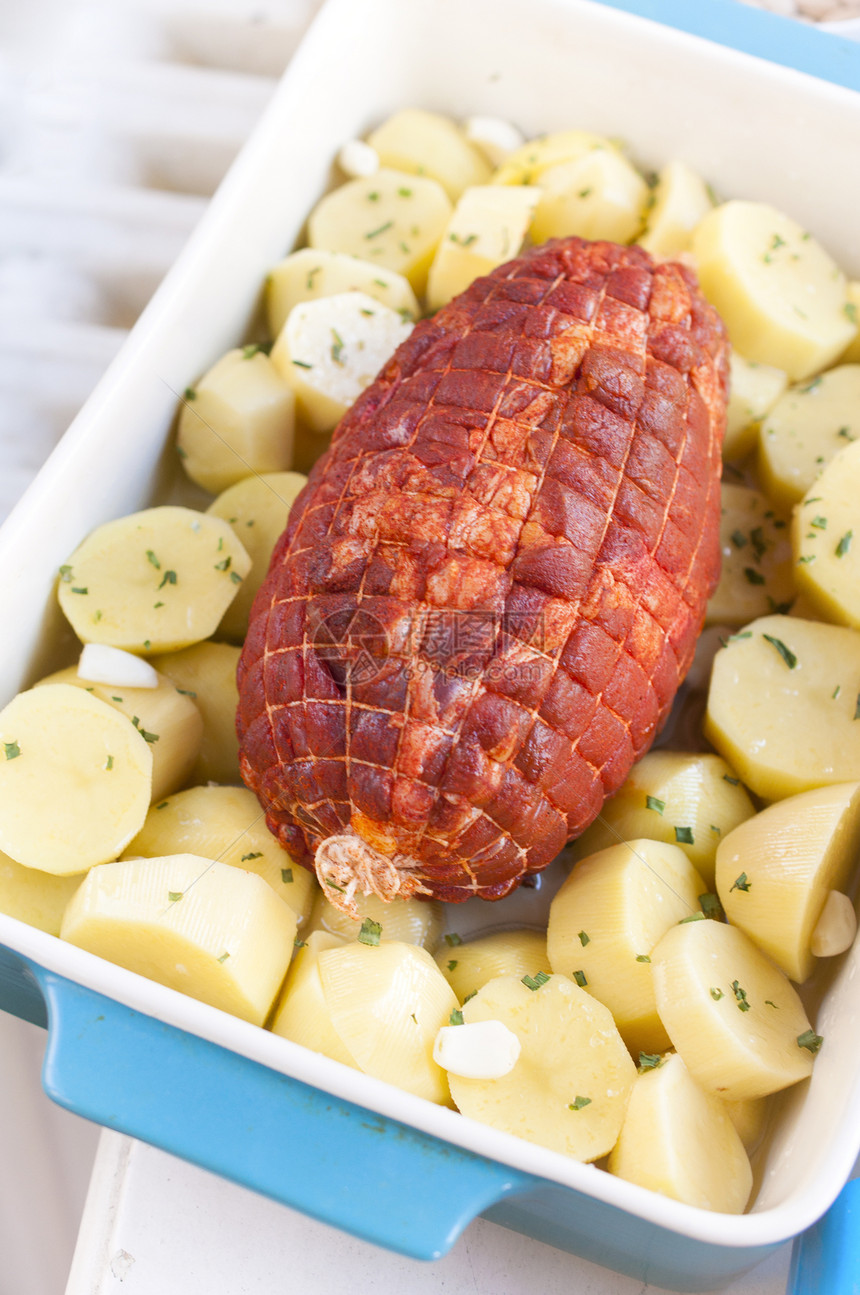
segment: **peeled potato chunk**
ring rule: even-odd
[[[293,861],[266,826],[263,810],[253,793],[243,787],[221,786],[196,786],[159,801],[152,806],[141,829],[128,845],[125,857],[156,857],[177,854],[191,854],[217,860],[259,875],[292,910],[300,924],[309,916],[318,888],[311,873]]]
[[[709,754],[688,754],[661,750],[650,752],[637,763],[617,794],[604,805],[600,817],[574,844],[575,856],[581,858],[633,838],[648,838],[677,845],[685,854],[707,884],[712,887],[717,846],[723,836],[754,813],[753,804],[731,767],[720,757]]]
[[[61,683],[45,685],[17,695],[0,713],[0,849],[23,865],[60,876],[83,872],[96,864],[115,859],[142,825],[149,805],[153,764],[152,749],[134,726],[114,708],[80,688]]]
[[[784,371],[773,366],[746,360],[733,348],[730,354],[730,395],[727,410],[727,422],[723,448],[723,459],[728,460],[744,458],[757,444],[760,420],[764,418],[786,391],[788,380]]]
[[[526,142],[509,154],[500,167],[493,174],[491,183],[506,185],[534,185],[548,169],[562,163],[573,162],[593,151],[617,150],[615,145],[607,138],[583,130],[568,130],[547,134]]]
[[[441,184],[452,201],[456,201],[467,187],[484,184],[490,177],[490,169],[482,153],[469,142],[461,128],[450,118],[420,109],[409,108],[395,113],[368,136],[368,143],[378,154],[382,167],[429,177]]]
[[[268,357],[256,345],[230,350],[196,384],[185,392],[178,425],[177,444],[184,468],[193,481],[212,493],[218,493],[251,473],[280,471],[291,467],[294,423],[294,396]]]
[[[329,932],[318,930],[308,934],[297,951],[292,961],[282,995],[271,1026],[272,1032],[356,1069],[356,1063],[334,1028],[324,995],[319,973],[319,956],[324,951],[340,947],[345,942]]]
[[[820,613],[830,621],[860,629],[860,487],[860,442],[848,446],[836,455],[823,470],[807,496],[795,510],[792,523],[792,534],[798,586]]]
[[[659,173],[653,195],[653,204],[648,212],[645,231],[637,241],[654,256],[660,258],[674,257],[689,248],[694,228],[713,206],[707,186],[697,172],[679,160],[672,160]]]
[[[63,914],[68,903],[82,881],[82,875],[57,876],[21,865],[7,855],[0,852],[0,912],[53,935],[59,935]]]
[[[251,567],[221,621],[218,634],[237,642],[243,642],[247,630],[251,604],[266,575],[274,546],[285,528],[291,506],[307,481],[306,475],[296,472],[257,474],[246,478],[230,487],[215,499],[206,512],[228,522],[240,539],[251,560]]]
[[[722,1100],[702,1090],[693,1080],[680,1056],[670,1053],[658,1065],[638,1075],[619,1137],[606,1166],[610,1173],[675,1200],[704,1209],[727,1213],[743,1213],[752,1188],[753,1176],[747,1153]]]
[[[151,799],[156,801],[181,787],[188,779],[199,753],[203,734],[203,719],[193,700],[177,691],[172,681],[163,675],[157,675],[158,685],[153,689],[90,683],[79,676],[77,668],[73,665],[38,682],[36,687],[52,684],[66,684],[80,688],[120,711],[131,722],[151,748],[153,761]]]
[[[382,368],[397,348],[410,334],[412,323],[361,291],[348,293],[298,304],[290,314],[272,350],[272,361],[295,392],[299,416],[306,425],[317,432],[330,431]]]
[[[476,279],[519,254],[540,196],[540,190],[534,187],[485,185],[468,188],[459,199],[430,268],[427,295],[428,308],[433,312],[463,291]]]
[[[572,977],[610,1010],[620,1033],[632,1053],[664,1051],[670,1042],[657,1013],[650,959],[651,950],[667,930],[678,921],[700,912],[699,896],[705,893],[705,883],[679,847],[657,841],[639,839],[607,848],[577,863],[551,903],[547,937],[547,950],[552,971]]]
[[[860,281],[855,280],[848,282],[846,295],[847,299],[844,309],[849,320],[856,328],[860,322]],[[849,363],[860,363],[860,331],[856,331],[853,339],[840,357],[840,362],[844,364]]]
[[[731,342],[747,359],[782,368],[793,382],[804,379],[833,363],[854,335],[854,328],[845,314],[846,278],[818,242],[787,216],[765,203],[733,200],[710,211],[693,232],[692,249],[702,290],[725,321]]]
[[[251,566],[250,558],[226,522],[181,506],[160,506],[122,517],[99,526],[81,543],[60,570],[58,588],[60,606],[82,642],[105,643],[137,653],[164,652],[194,644],[213,633]]]
[[[720,539],[722,558],[720,581],[708,604],[706,619],[707,624],[740,625],[777,609],[788,612],[795,593],[790,535],[786,518],[778,516],[767,497],[749,487],[723,482],[721,489]]]
[[[266,309],[271,336],[277,337],[293,308],[300,303],[352,291],[362,292],[406,318],[417,319],[420,313],[418,303],[410,284],[403,275],[353,255],[316,248],[305,248],[290,254],[269,272],[266,282]]]
[[[663,937],[651,954],[658,1011],[673,1044],[693,1078],[704,1090],[729,1100],[763,1097],[804,1079],[812,1072],[813,1057],[822,1043],[812,1030],[800,999],[784,974],[738,929],[717,921],[703,919],[673,926]]]
[[[433,1047],[438,1030],[448,1023],[451,1012],[458,1007],[453,993],[428,952],[414,944],[382,941],[378,944],[355,942],[319,953],[319,975],[332,1026],[360,1070],[436,1103],[451,1105],[445,1074],[433,1059]]]
[[[241,781],[238,765],[238,740],[235,728],[235,715],[239,700],[235,674],[241,649],[227,644],[204,642],[179,652],[169,653],[155,659],[153,663],[159,671],[171,679],[176,687],[192,699],[203,717],[203,735],[198,758],[192,773],[195,782],[237,783]]]
[[[435,948],[443,925],[442,906],[438,901],[422,901],[417,899],[399,900],[395,903],[387,903],[374,894],[367,895],[355,894],[354,900],[359,916],[356,921],[330,903],[323,891],[318,891],[309,929],[326,931],[346,940],[356,940],[365,919],[378,924],[380,937],[387,941],[397,941],[429,948]]]
[[[607,1153],[616,1141],[637,1071],[606,1007],[565,976],[554,975],[546,979],[534,978],[532,989],[512,975],[489,981],[461,1010],[466,1023],[498,1019],[519,1038],[521,1049],[519,1058],[510,1073],[492,1081],[448,1075],[454,1103],[464,1115],[582,1161],[592,1161]]]
[[[716,888],[728,919],[743,931],[793,980],[801,984],[810,976],[817,962],[810,948],[815,928],[830,893],[845,890],[856,865],[860,836],[860,782],[816,788],[773,804],[732,831],[720,845],[717,854]]]
[[[65,911],[60,937],[113,963],[261,1026],[279,989],[292,955],[296,930],[295,914],[276,896],[262,878],[221,863],[186,853],[167,857],[110,863],[92,869]]]
[[[806,493],[818,494],[812,488],[824,467],[840,452],[860,437],[860,364],[840,366],[804,384],[790,388],[776,403],[761,424],[759,439],[758,471],[765,492],[786,514]]]
[[[777,614],[754,621],[729,640],[714,660],[703,732],[753,792],[767,800],[777,800],[817,787],[860,779],[860,725],[855,720],[860,664],[860,635],[854,630]]]
[[[436,961],[461,1003],[470,995],[481,988],[491,979],[511,975],[521,978],[525,975],[535,976],[539,971],[546,971],[550,968],[545,934],[525,929],[490,933],[464,943],[449,934],[436,954]]]
[[[643,178],[615,148],[611,146],[593,150],[572,161],[559,163],[544,170],[537,181],[542,193],[531,227],[532,239],[538,243],[547,239],[574,235],[589,239],[604,239],[617,242],[628,242],[638,234],[648,198],[648,188]]]
[[[371,177],[347,182],[324,197],[309,216],[308,239],[312,248],[346,253],[385,267],[406,277],[415,293],[421,296],[425,289],[429,267],[451,215],[452,205],[443,187],[434,179],[384,167]]]
[[[747,1153],[751,1155],[762,1140],[769,1116],[771,1105],[767,1097],[753,1099],[745,1099],[737,1101],[724,1101],[723,1105],[736,1130]]]

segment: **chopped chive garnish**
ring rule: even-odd
[[[198,397],[195,389],[191,387],[186,387],[183,394],[184,401],[193,401]]]
[[[746,892],[749,892],[751,885],[746,873],[742,872],[735,880],[730,888],[730,893],[735,890]]]
[[[146,550],[146,556],[148,560],[156,569],[160,569],[160,563],[153,550]]]
[[[240,861],[243,862],[253,860],[262,857],[262,852],[251,852],[242,856]]]
[[[300,367],[306,369],[310,369],[314,366],[310,363],[294,359],[290,362],[296,367]]]
[[[849,551],[853,537],[853,530],[849,529],[840,539],[835,550],[836,557],[842,558]]]
[[[71,592],[78,595],[88,595],[88,587],[72,587]]]
[[[331,328],[331,333],[334,339],[334,341],[330,349],[333,362],[342,366],[344,362],[341,357],[345,345],[342,339],[336,329]]]
[[[288,884],[293,882],[293,873],[291,868],[283,868],[281,871],[282,884]]]
[[[855,720],[860,719],[860,693],[858,695],[855,706],[855,712],[853,718]]]
[[[698,912],[687,916],[679,920],[678,925],[705,920],[705,914],[702,912]]]
[[[165,571],[161,582],[158,587],[160,591],[166,584],[177,585],[177,576],[175,571],[171,570]]]
[[[744,567],[744,575],[749,584],[759,586],[765,584],[765,578],[763,574],[751,567]]]
[[[779,1011],[777,1004],[772,1000],[764,1000],[765,1004]]]
[[[108,755],[107,758],[105,768],[108,771],[112,770],[114,766],[114,759],[113,755]]]
[[[723,780],[727,781],[730,785],[735,786],[739,785],[740,779],[736,777],[733,777],[727,774],[723,774]]]
[[[463,1012],[459,1009],[454,1009],[449,1016],[449,1025],[452,1026],[462,1025],[464,1022]]]
[[[638,1067],[640,1071],[645,1071],[658,1068],[661,1064],[662,1060],[661,1054],[650,1054],[640,1051],[639,1056]]]
[[[478,990],[472,990],[463,1000],[463,1007],[473,998],[478,994]]]
[[[169,902],[173,903],[179,901],[183,898],[184,892],[175,892],[169,891],[168,896]]]
[[[533,991],[537,990],[544,984],[548,982],[550,978],[549,974],[539,970],[534,977],[527,975],[523,976],[521,982],[529,989]]]
[[[794,669],[797,664],[797,657],[781,640],[765,633],[762,637],[775,648],[782,658],[789,669]]]
[[[216,570],[225,572],[230,569],[232,562],[232,557],[229,555],[218,563],[214,564],[214,569]]]
[[[299,948],[307,947],[307,942],[303,940],[298,933],[294,938],[294,947]]]
[[[447,962],[447,969],[452,972],[455,970],[458,964],[458,960],[452,959]]]
[[[62,565],[59,569],[59,575],[61,582],[70,583],[73,578],[73,568],[69,565]]]
[[[646,795],[646,809],[654,811],[661,815],[662,815],[665,809],[665,801],[659,799],[650,795]]]
[[[820,515],[818,515],[811,520],[810,525],[817,529],[823,530],[827,528],[827,518]]]
[[[636,961],[639,963],[650,963],[651,959],[649,955],[639,954],[641,955],[636,955]]]
[[[572,974],[575,982],[581,987],[585,987],[588,983],[584,971],[580,970],[575,970]]]
[[[735,547],[739,549],[745,546],[748,542],[747,537],[737,528],[732,534],[730,538]]]
[[[176,688],[177,693],[188,696],[193,699],[196,699],[197,695],[196,691],[179,688]]]
[[[742,988],[736,979],[731,986],[739,1010],[744,1011],[750,1011],[750,1005],[747,999],[746,991]]]
[[[17,741],[13,741],[8,743],[4,743],[5,757],[7,761],[19,757],[21,753],[19,745]]]
[[[369,240],[375,238],[385,232],[393,226],[393,220],[389,220],[382,225],[371,231],[365,233],[364,237]]]
[[[590,942],[590,938],[587,933],[583,929],[578,933],[578,937],[582,947],[586,946]]]
[[[232,582],[238,585],[242,582],[243,577],[239,573],[232,569],[229,574]]]
[[[444,937],[445,943],[450,947],[458,946],[462,944],[462,939],[457,933],[446,933]]]
[[[823,1041],[823,1037],[818,1035],[810,1028],[797,1037],[796,1042],[799,1047],[807,1050],[814,1055],[819,1051]]]
[[[217,958],[218,963],[223,964],[230,956],[229,952],[226,951]]]
[[[709,992],[711,996],[714,1001],[719,1001],[724,997],[724,993],[720,988],[716,987],[711,987]]]
[[[568,1105],[568,1109],[574,1111],[579,1110],[592,1103],[592,1099],[588,1097],[578,1095],[573,1102]]]
[[[705,893],[698,896],[698,900],[702,911],[706,918],[720,920],[722,916],[723,912],[718,896],[713,893]]]
[[[852,442],[855,439],[850,430],[850,426],[843,426],[837,431],[837,436]]]
[[[841,685],[837,685],[832,694],[831,697],[834,700],[838,698],[841,692]]]
[[[676,843],[694,845],[694,835],[691,827],[687,826],[675,826],[674,830]]]
[[[262,348],[257,344],[250,344],[243,347],[242,352],[242,358],[247,360],[254,357]]]
[[[380,923],[369,918],[365,918],[361,926],[358,936],[359,942],[371,946],[379,946],[382,928]]]

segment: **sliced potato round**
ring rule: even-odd
[[[705,919],[672,926],[651,954],[658,1011],[675,1048],[699,1086],[730,1101],[761,1097],[804,1079],[812,1072],[813,1058],[821,1042],[812,1031],[802,1002],[784,974],[738,929],[720,922]]]
[[[693,234],[692,248],[702,289],[725,321],[732,344],[748,359],[782,368],[794,381],[806,378],[833,363],[853,337],[854,329],[845,313],[846,279],[818,242],[789,217],[765,203],[733,200],[713,209],[702,220]]]
[[[156,801],[176,790],[187,782],[200,750],[203,733],[203,719],[193,700],[177,691],[172,681],[156,672],[157,687],[153,689],[91,683],[80,677],[74,665],[38,681],[35,687],[49,684],[66,684],[80,688],[118,710],[129,719],[151,748],[153,761],[151,799]]]
[[[824,467],[840,452],[860,437],[860,365],[843,365],[799,386],[792,387],[778,400],[760,426],[758,468],[764,491],[786,513],[810,491]]]
[[[715,1095],[702,1091],[690,1075],[680,1056],[671,1053],[657,1066],[638,1074],[618,1140],[608,1159],[608,1172],[675,1200],[701,1208],[727,1213],[743,1213],[752,1188],[753,1177],[749,1159],[724,1103]]]
[[[293,309],[272,350],[272,361],[295,392],[299,416],[306,425],[317,432],[331,431],[362,392],[370,384],[411,331],[412,323],[362,292],[349,292],[302,303]]]
[[[547,134],[526,142],[509,154],[500,167],[493,174],[491,183],[507,185],[531,185],[536,183],[547,169],[559,164],[575,161],[590,152],[607,150],[618,151],[615,145],[608,138],[580,130],[569,130]]]
[[[295,915],[259,876],[187,853],[160,858],[115,862],[92,869],[66,909],[60,937],[107,960],[255,1024],[262,1025],[284,978],[293,950],[296,930]]]
[[[686,855],[708,885],[712,887],[717,845],[722,837],[755,812],[753,804],[731,767],[719,757],[709,754],[691,754],[659,750],[650,752],[637,763],[617,794],[605,804],[598,819],[574,844],[575,857],[582,858],[633,838],[648,838],[677,845]]]
[[[238,701],[236,674],[240,649],[228,644],[204,642],[181,651],[158,656],[153,663],[178,689],[192,699],[203,717],[203,735],[198,758],[192,773],[193,781],[200,782],[237,783],[241,781],[238,765],[238,740],[235,727],[235,718]]]
[[[605,239],[621,243],[631,241],[640,229],[648,198],[648,188],[643,178],[614,147],[591,150],[574,161],[562,162],[544,170],[537,181],[542,193],[531,227],[532,238],[537,243],[553,238],[575,235],[589,239]]]
[[[355,942],[320,952],[318,965],[321,984],[332,1026],[360,1070],[436,1103],[451,1105],[445,1074],[433,1059],[433,1047],[438,1030],[448,1023],[451,1012],[458,1007],[453,993],[428,952],[415,945],[385,940],[377,945]]]
[[[806,497],[795,510],[792,523],[792,536],[798,586],[825,619],[860,630],[860,486],[860,442],[847,446],[828,463]]]
[[[294,395],[267,356],[256,345],[230,350],[193,387],[186,390],[179,417],[177,444],[184,468],[193,481],[212,493],[217,493],[253,472],[277,472],[291,467],[294,423]]]
[[[181,506],[160,506],[122,517],[99,526],[81,543],[60,570],[58,593],[60,606],[82,642],[105,643],[141,654],[170,651],[198,642],[213,633],[251,566],[251,560],[232,530],[224,521]]]
[[[572,977],[610,1010],[620,1033],[632,1054],[661,1052],[669,1045],[669,1038],[657,1014],[650,960],[650,951],[671,925],[700,911],[699,897],[705,893],[705,884],[679,846],[642,838],[602,850],[577,863],[551,903],[546,946],[552,971]]]
[[[60,683],[45,685],[17,695],[0,713],[0,848],[21,864],[60,876],[82,872],[96,864],[115,859],[143,824],[150,800],[153,761],[152,748],[123,714],[83,689]]]
[[[444,189],[435,179],[384,168],[369,178],[350,181],[323,197],[308,218],[308,240],[311,247],[346,253],[388,268],[406,277],[417,295],[424,294],[430,264],[452,213],[452,205]]]
[[[728,919],[742,930],[793,980],[802,984],[817,965],[811,949],[814,930],[830,893],[845,890],[856,865],[860,836],[860,782],[816,788],[773,804],[735,829],[720,844],[717,854],[716,888]]]
[[[356,940],[365,919],[378,924],[380,937],[387,941],[396,941],[432,949],[437,943],[443,924],[442,905],[437,901],[399,900],[395,903],[387,903],[375,895],[354,895],[354,901],[359,915],[358,919],[353,919],[334,906],[321,891],[317,891],[309,929],[326,931],[346,940]]]
[[[722,563],[719,583],[708,604],[705,623],[737,626],[773,611],[788,612],[795,593],[790,535],[786,518],[778,515],[765,495],[747,487],[723,482],[721,489],[721,512],[720,535]]]
[[[467,189],[460,198],[442,238],[429,272],[427,295],[428,310],[434,311],[463,291],[476,279],[519,254],[541,194],[536,187],[484,185]]]
[[[125,857],[156,857],[177,854],[192,854],[216,860],[260,875],[294,912],[300,925],[307,919],[317,893],[315,878],[307,869],[295,863],[268,829],[259,803],[253,793],[244,787],[222,786],[196,786],[157,802],[151,808],[141,829],[128,845]]]
[[[420,313],[418,303],[410,284],[404,276],[382,266],[354,256],[318,248],[304,248],[290,254],[270,271],[266,281],[266,309],[271,336],[277,337],[293,308],[302,302],[352,291],[362,292],[406,318],[417,319]]]
[[[752,791],[766,800],[778,800],[816,787],[860,780],[860,725],[855,720],[860,670],[860,635],[854,630],[777,614],[752,622],[717,654],[713,665],[704,728],[705,734]]]
[[[740,460],[752,451],[758,440],[760,420],[764,418],[786,391],[788,380],[784,371],[772,366],[746,360],[733,348],[730,353],[730,395],[727,410],[727,422],[723,450],[723,460]]]
[[[81,875],[56,876],[18,863],[7,855],[0,852],[0,912],[55,936],[59,936],[63,914],[68,903],[83,879]]]
[[[307,477],[297,471],[256,475],[245,478],[219,495],[207,509],[207,513],[227,521],[239,537],[251,560],[251,567],[232,602],[226,611],[219,627],[219,634],[235,642],[243,642],[247,630],[251,604],[266,576],[272,552],[286,525],[291,506],[306,483]]]
[[[308,934],[294,956],[271,1027],[272,1032],[356,1069],[356,1063],[334,1028],[324,996],[319,973],[319,956],[321,952],[340,947],[344,942],[338,937],[326,931],[315,931]]]
[[[491,980],[461,1009],[466,1023],[498,1019],[520,1039],[520,1057],[509,1074],[492,1081],[448,1075],[455,1106],[465,1115],[581,1161],[592,1161],[609,1152],[617,1138],[637,1071],[607,1009],[565,976],[555,975],[532,989],[512,975]]]
[[[696,171],[679,160],[672,160],[660,170],[653,194],[653,203],[648,211],[645,231],[636,241],[657,258],[673,257],[689,248],[694,228],[713,206],[707,186]]]
[[[436,954],[436,961],[461,1003],[493,978],[511,975],[520,979],[526,975],[535,976],[538,972],[550,970],[545,933],[519,929],[492,933],[463,943],[448,937]]]
[[[466,188],[486,183],[490,175],[490,169],[482,153],[470,143],[462,129],[450,118],[420,109],[410,108],[399,111],[385,121],[369,135],[367,142],[376,152],[383,167],[431,178],[441,184],[452,201],[456,201]]]

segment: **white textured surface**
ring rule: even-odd
[[[395,1293],[413,1295],[583,1295],[665,1295],[660,1289],[616,1274],[478,1218],[443,1259],[429,1263],[406,1259],[352,1238],[153,1149],[113,1133],[103,1133],[77,1251],[66,1295],[274,1295],[283,1291],[328,1295],[335,1291]],[[727,1288],[729,1295],[784,1295],[790,1251],[786,1245],[753,1271]],[[356,1192],[368,1189],[365,1181],[357,1175]]]

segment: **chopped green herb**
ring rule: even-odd
[[[798,558],[798,564],[810,564],[815,561],[816,554],[812,554],[810,555],[803,555]]]
[[[654,811],[661,815],[664,813],[665,807],[665,801],[659,799],[650,795],[646,795],[646,809]]]
[[[387,288],[390,286],[383,280],[378,278],[374,278],[373,283],[383,288]]]
[[[321,272],[322,266],[318,266],[311,269],[308,273],[306,281],[306,290],[313,290],[313,281],[316,275]]]
[[[706,920],[703,912],[693,914],[689,915],[682,919],[678,923],[679,925],[702,920]]]
[[[573,1102],[568,1105],[568,1109],[574,1111],[579,1110],[592,1103],[592,1099],[588,1097],[578,1095]]]
[[[108,755],[107,758],[105,768],[108,771],[112,770],[114,766],[114,759],[113,755]]]
[[[380,193],[377,191],[369,191],[366,196],[368,200],[374,202],[378,201],[380,197]]]
[[[197,695],[196,691],[179,688],[177,686],[176,691],[181,694],[185,695],[193,699],[196,699]]]
[[[303,940],[298,933],[294,938],[294,947],[298,948],[307,947],[307,942]]]
[[[472,990],[463,1000],[463,1007],[473,998],[478,994],[478,990]]]
[[[334,339],[334,341],[330,349],[333,362],[342,366],[344,362],[341,357],[345,345],[342,339],[336,329],[331,328],[331,333]]]
[[[575,982],[581,987],[585,987],[587,984],[587,979],[583,970],[575,970],[572,974]]]
[[[71,565],[62,565],[59,569],[59,575],[61,582],[70,583],[73,578],[72,569]]]
[[[817,529],[823,530],[827,528],[827,518],[822,516],[815,516],[810,523],[811,526]]]
[[[243,347],[242,354],[243,359],[248,360],[254,357],[262,348],[257,344],[251,344]]]
[[[718,825],[710,824],[709,827],[711,832],[718,836],[721,836],[721,829]]]
[[[731,986],[739,1010],[745,1012],[750,1010],[750,1005],[747,999],[746,991],[742,988],[736,979]]]
[[[675,826],[674,830],[675,834],[675,840],[677,844],[694,844],[694,835],[691,827],[687,826]]]
[[[164,606],[166,604],[162,601],[158,601],[152,605],[154,609],[158,609]]]
[[[711,987],[709,992],[711,996],[714,1001],[719,1001],[724,997],[724,993],[720,988],[716,987]]]
[[[461,246],[466,247],[470,246],[473,242],[477,241],[478,236],[477,233],[471,233],[464,236],[460,236],[455,233],[450,233],[450,240]]]
[[[225,963],[228,958],[230,957],[230,953],[228,951],[224,951],[217,959],[217,962],[221,964]]]
[[[807,1050],[814,1055],[819,1051],[823,1042],[823,1037],[818,1035],[811,1029],[810,1029],[797,1036],[796,1042],[799,1047]]]
[[[377,237],[388,230],[393,226],[393,220],[388,220],[387,222],[373,230],[365,233],[364,237],[369,240]]]
[[[746,892],[749,892],[751,885],[746,873],[742,872],[735,880],[730,888],[730,893],[735,890]]]
[[[858,694],[857,700],[855,706],[855,712],[853,718],[856,721],[860,716],[860,694]]]
[[[282,884],[289,884],[293,882],[293,872],[291,868],[283,868],[281,871]]]
[[[262,852],[251,852],[242,856],[240,861],[243,862],[252,860],[258,858],[262,857]]]
[[[363,316],[370,317],[374,316],[376,312],[370,309],[360,308],[360,312]]]
[[[698,896],[698,900],[702,911],[706,918],[717,920],[721,920],[723,912],[718,896],[713,893],[705,893]]]
[[[837,685],[832,694],[832,699],[837,699],[841,692],[841,685]]]
[[[304,369],[310,369],[314,366],[310,363],[294,359],[290,362],[296,367],[300,367]]]
[[[767,543],[764,538],[762,527],[757,527],[751,530],[750,537],[757,560],[760,560],[766,551],[767,547]]]
[[[5,757],[7,761],[17,758],[21,755],[20,747],[17,741],[13,741],[8,743],[4,743]]]
[[[160,591],[166,584],[175,585],[177,584],[177,576],[175,571],[171,570],[165,571],[161,582],[158,587]]]
[[[148,731],[141,727],[139,717],[133,715],[132,722],[135,728],[137,728],[144,740],[150,743],[156,743],[159,739],[159,735]]]
[[[771,1000],[764,1000],[765,1004],[779,1011],[777,1004]]]
[[[772,645],[780,655],[789,669],[794,669],[797,664],[797,657],[781,640],[768,634],[763,634],[764,639]]]
[[[848,300],[843,307],[843,311],[850,321],[856,323],[858,319],[857,307],[855,303]]]
[[[588,187],[578,191],[578,196],[580,199],[584,199],[588,197],[592,192],[592,187]]]
[[[730,538],[735,547],[739,549],[744,547],[748,542],[747,537],[737,528],[732,534]]]
[[[229,574],[232,582],[238,585],[242,582],[243,578],[237,571],[231,570]]]
[[[462,939],[457,933],[446,933],[444,937],[445,943],[450,947],[458,946],[463,943]]]
[[[765,584],[765,578],[762,573],[750,567],[744,567],[744,575],[748,582],[752,585],[760,586]]]
[[[399,187],[397,193],[398,191],[398,196],[405,197],[411,197],[413,192],[410,188],[404,187]]]
[[[458,964],[458,960],[452,959],[447,962],[447,969],[452,972],[455,970]]]
[[[175,892],[169,891],[168,896],[169,902],[173,903],[181,900],[184,896],[184,892]]]
[[[522,978],[522,983],[528,988],[533,991],[537,990],[544,984],[548,982],[550,978],[549,974],[539,970],[534,977],[526,975]]]
[[[365,918],[362,924],[357,938],[361,943],[371,946],[379,946],[382,928],[380,923],[369,918]]]
[[[780,236],[778,234],[774,234],[770,246],[772,251],[780,247],[786,245],[786,241]]]
[[[463,1012],[459,1009],[454,1009],[449,1016],[449,1025],[452,1026],[462,1025],[464,1022]]]
[[[822,381],[821,375],[814,378],[807,384],[803,387],[800,388],[801,393],[807,393],[817,389],[821,385]]]
[[[325,884],[332,889],[336,890],[340,893],[345,893],[344,888],[339,885],[327,877],[325,880]]]
[[[733,777],[727,774],[723,774],[723,780],[727,781],[730,785],[735,786],[739,785],[740,779],[736,777]]]
[[[662,1062],[662,1058],[661,1054],[650,1054],[640,1051],[639,1056],[638,1067],[640,1071],[645,1071],[659,1068]]]
[[[578,937],[582,946],[584,947],[590,942],[590,938],[587,933],[583,929],[578,933]]]
[[[399,243],[399,247],[404,255],[409,255],[410,250],[408,246],[402,239]]]
[[[166,807],[170,803],[166,800],[155,806],[156,810],[160,810]]]
[[[639,963],[650,963],[651,959],[649,955],[639,954],[641,955],[636,955],[636,961]]]
[[[184,400],[190,402],[196,400],[197,396],[196,390],[191,387],[186,387],[183,394]]]
[[[849,529],[840,539],[836,547],[835,552],[837,557],[842,558],[849,551],[853,537],[853,530]]]
[[[214,569],[220,571],[228,571],[232,564],[232,557],[229,555],[218,563],[214,564]]]
[[[726,644],[732,642],[752,638],[752,631],[743,631],[741,632],[730,635],[726,641]]]
[[[88,595],[88,587],[72,587],[71,591],[73,594],[84,595]]]

